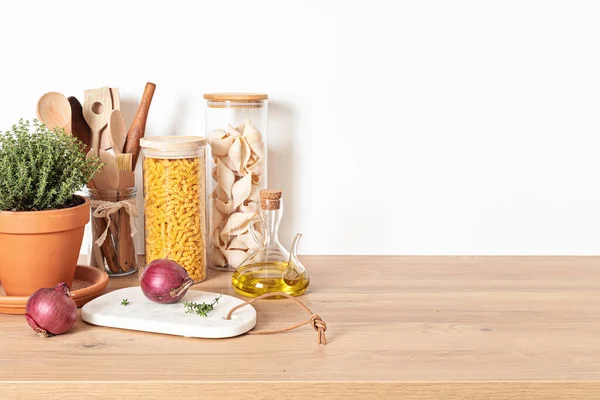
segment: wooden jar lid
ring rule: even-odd
[[[204,95],[204,99],[208,100],[223,101],[238,101],[240,102],[249,101],[268,100],[268,94],[252,93],[208,93]]]
[[[208,102],[208,107],[213,108],[260,108],[266,105],[266,100],[268,100],[268,95],[259,93],[208,93],[203,96]]]
[[[207,139],[199,136],[158,136],[154,137],[145,137],[140,140],[140,146],[144,149],[145,157],[168,159],[195,158],[200,157],[204,151],[203,147],[207,144]]]
[[[156,136],[152,137],[145,137],[140,139],[140,144],[142,148],[160,149],[158,150],[167,149],[195,149],[203,147],[207,144],[207,140],[205,137],[197,136]]]

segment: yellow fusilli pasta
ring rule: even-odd
[[[187,270],[191,278],[196,281],[204,280],[206,276],[205,235],[205,187],[204,166],[202,157],[191,158],[169,159],[146,157],[144,163],[145,226],[146,230],[146,259],[148,263],[158,258],[168,258],[174,260]]]

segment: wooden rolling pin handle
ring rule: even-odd
[[[132,153],[132,162],[133,168],[134,170],[140,153],[140,146],[139,141],[144,136],[149,110],[156,87],[155,83],[148,82],[145,87],[141,101],[135,116],[127,134],[127,137],[125,145],[125,153]]]

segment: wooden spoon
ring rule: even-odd
[[[109,125],[107,130],[110,134],[110,138],[112,143],[112,148],[116,155],[123,153],[123,151],[127,133],[125,122],[121,113],[117,108],[111,112],[110,116]]]
[[[114,190],[118,189],[119,183],[119,176],[117,164],[114,157],[104,150],[99,150],[100,132],[108,123],[112,105],[109,88],[104,86],[104,88],[87,91],[87,95],[84,104],[83,111],[84,117],[91,129],[92,133],[92,147],[86,156],[88,158],[97,155],[104,165],[101,170],[96,173],[92,180],[97,188],[103,190]]]
[[[71,133],[71,105],[65,96],[57,92],[48,92],[39,99],[36,110],[38,119],[49,128],[63,128],[66,132]]]
[[[90,150],[91,142],[91,134],[90,129],[87,123],[84,118],[82,105],[76,97],[67,97],[71,107],[71,116],[72,134],[79,140],[84,144],[84,152],[86,153]]]

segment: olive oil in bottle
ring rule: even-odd
[[[310,282],[308,273],[297,257],[297,247],[301,234],[296,235],[289,253],[280,243],[278,237],[278,230],[282,215],[282,202],[281,198],[282,192],[278,190],[262,190],[260,194],[261,204],[260,214],[263,234],[261,241],[251,226],[250,232],[259,245],[258,249],[241,264],[232,275],[232,284],[236,291],[245,296],[256,297],[267,293],[282,292],[294,296],[298,296],[306,292]]]
[[[245,296],[254,297],[267,293],[276,292],[281,292],[295,296],[303,294],[307,289],[309,285],[309,277],[306,271],[298,274],[296,271],[288,272],[288,263],[287,262],[266,262],[250,264],[239,267],[233,274],[232,279],[232,283],[236,291]]]

